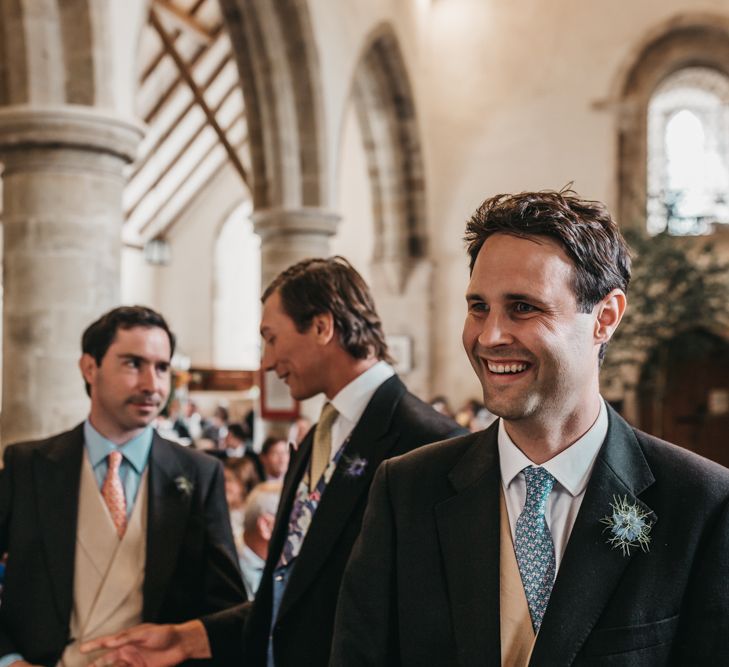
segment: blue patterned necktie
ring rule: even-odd
[[[535,633],[539,630],[552,589],[556,569],[554,547],[550,531],[545,520],[546,503],[555,481],[553,476],[544,468],[531,466],[523,470],[526,482],[526,500],[524,508],[516,523],[515,553]]]

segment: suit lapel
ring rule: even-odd
[[[597,622],[628,564],[637,555],[634,549],[631,556],[624,556],[606,542],[608,538],[600,519],[610,514],[613,499],[626,497],[629,503],[636,504],[649,513],[654,524],[659,518],[637,497],[655,481],[631,427],[610,408],[609,413],[609,426],[604,445],[599,453],[565,552],[534,649],[531,664],[571,664],[585,640]]]
[[[361,497],[368,492],[374,472],[390,451],[400,435],[391,423],[394,412],[406,390],[404,384],[395,376],[386,381],[378,388],[352,432],[343,452],[338,465],[326,489],[306,536],[287,586],[279,615],[283,616],[287,610],[312,582],[328,557]],[[355,458],[366,460],[366,466],[362,474],[352,474],[348,472],[348,462]],[[300,480],[303,471],[295,476]]]
[[[182,490],[178,489],[176,480],[184,478],[193,484],[198,483],[193,471],[189,471],[184,468],[180,459],[176,456],[172,445],[158,436],[155,432],[149,460],[146,568],[143,591],[144,597],[143,619],[149,621],[155,620],[174,569],[190,510],[190,496]]]
[[[53,599],[64,628],[68,625],[72,608],[74,563],[81,467],[82,458],[84,451],[83,424],[59,436],[44,450],[35,450],[33,462],[33,484],[35,488],[40,530],[45,552],[47,567],[52,585]]]
[[[436,506],[435,511],[438,536],[442,552],[454,634],[461,665],[500,664],[499,587],[499,547],[499,493],[500,475],[497,445],[497,427],[491,427],[476,438],[448,476],[456,494]]]

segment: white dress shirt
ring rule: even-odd
[[[347,439],[358,422],[375,392],[388,379],[394,375],[395,371],[389,364],[383,361],[378,361],[339,391],[330,402],[337,411],[338,415],[332,425],[330,462]]]
[[[545,518],[553,539],[557,569],[558,569],[582,501],[598,453],[607,434],[608,424],[607,410],[601,397],[599,415],[588,431],[573,444],[542,465],[556,480],[547,502]],[[503,420],[499,421],[498,440],[501,478],[512,537],[515,541],[516,522],[524,507],[526,499],[526,484],[523,469],[534,464],[513,442],[506,431]]]
[[[246,591],[249,600],[253,600],[259,587],[266,561],[257,555],[248,545],[244,543],[242,551],[239,557],[239,562],[243,581]]]

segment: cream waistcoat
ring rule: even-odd
[[[119,540],[109,512],[101,494],[87,455],[83,454],[79,498],[79,508],[74,570],[74,594],[70,629],[73,642],[67,646],[59,663],[59,667],[79,667],[92,661],[98,654],[82,655],[79,651],[80,643],[89,639],[128,628],[141,622],[142,617],[146,546],[147,500],[147,470],[143,474],[135,503],[124,537]]]
[[[501,663],[502,667],[527,667],[536,640],[514,550],[503,491],[500,491],[500,623]]]

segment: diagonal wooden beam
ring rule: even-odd
[[[154,0],[154,4],[166,13],[177,25],[193,35],[196,38],[206,43],[211,41],[212,37],[211,33],[188,13],[177,6],[170,0]]]
[[[195,100],[191,100],[188,104],[177,113],[172,121],[151,147],[133,163],[132,173],[127,177],[129,181],[133,180],[146,165],[160,147],[170,136],[195,105]],[[231,62],[232,55],[222,60],[221,62],[211,74],[203,85],[205,89],[214,82],[226,66]]]
[[[173,42],[161,24],[153,7],[150,12],[150,22],[158,33],[167,52],[176,64],[185,83],[189,86],[194,98],[206,117],[210,125],[217,134],[219,140],[225,149],[232,164],[241,177],[246,187],[250,189],[248,175],[237,153],[230,143],[225,133],[220,126],[214,114],[206,102],[200,89],[191,74],[185,62],[175,47]]]
[[[196,172],[199,165],[203,164],[218,144],[212,143],[202,154],[197,161],[197,165],[188,171],[186,175],[179,181],[173,190],[168,196],[163,203],[158,206],[154,212],[142,226],[138,230],[138,234],[144,235],[147,230],[154,225],[160,215],[178,195],[180,192]],[[245,116],[242,114],[232,119],[227,129],[231,128]],[[163,228],[162,232],[155,232],[154,236],[164,236],[169,229],[169,225]],[[247,143],[248,139],[246,135],[236,147],[241,148]],[[209,178],[201,189],[209,183]]]
[[[174,167],[184,154],[193,144],[207,126],[207,124],[204,120],[194,131],[192,135],[181,145],[174,156],[156,178],[129,209],[125,211],[125,216],[128,218],[132,216],[137,208],[144,200],[162,181],[166,176]],[[217,113],[227,101],[233,93],[238,87],[236,83],[228,89],[224,96],[216,106],[214,112]],[[153,155],[157,148],[156,148],[147,153],[144,164]],[[176,127],[177,123],[171,126],[170,133]],[[244,117],[243,113],[240,117]]]
[[[161,94],[153,107],[146,115],[144,119],[145,123],[150,124],[163,107],[171,98],[183,81],[181,75],[178,74]],[[208,44],[200,46],[188,61],[188,67],[192,72],[197,67],[204,57],[217,43],[224,33],[222,23],[214,32],[213,41]],[[162,46],[156,66],[167,54],[163,46]],[[207,88],[206,84],[203,88]]]

